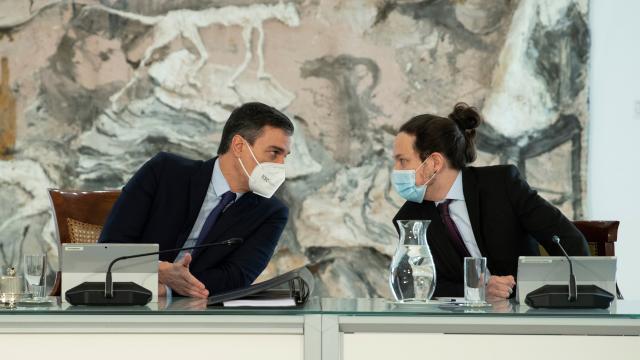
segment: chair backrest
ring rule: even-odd
[[[615,256],[615,243],[617,240],[619,221],[573,221],[574,224],[585,237],[588,243],[590,250],[592,256]]]
[[[584,236],[589,246],[590,255],[595,256],[615,256],[615,243],[617,240],[617,234],[619,225],[619,221],[587,221],[582,220],[578,221],[573,221],[573,223]],[[542,246],[539,246],[540,254],[544,256],[549,255]]]
[[[94,243],[98,240],[102,227],[121,192],[120,190],[96,191],[77,191],[69,190],[49,189],[49,193],[57,229],[57,237],[60,244],[69,243]],[[60,287],[60,273],[58,272],[54,286],[51,293],[53,295],[59,295]]]

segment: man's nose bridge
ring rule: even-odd
[[[275,159],[276,163],[283,164],[285,164],[287,155],[283,154],[281,154]]]

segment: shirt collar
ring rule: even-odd
[[[464,196],[462,178],[462,171],[459,171],[457,176],[452,185],[449,191],[443,200],[435,202],[437,206],[438,205],[448,199],[455,200],[465,200]]]
[[[463,186],[462,181],[462,173],[460,170],[455,180],[446,197],[446,199],[459,200],[464,200]]]
[[[220,159],[218,158],[213,165],[213,175],[211,175],[211,184],[216,195],[217,198],[221,196],[228,191],[231,191],[231,187],[229,187],[229,184],[225,178],[220,167]],[[233,193],[236,194],[236,200],[240,199],[244,193]]]
[[[216,195],[218,197],[227,192],[230,191],[230,187],[221,170],[220,165],[219,159],[216,159],[214,165],[213,173],[212,175],[211,182]]]

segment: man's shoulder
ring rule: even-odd
[[[166,152],[158,152],[149,162],[161,164],[164,166],[183,168],[191,168],[198,167],[204,162],[201,160],[193,160],[177,154]]]
[[[466,167],[466,169],[475,173],[482,174],[506,174],[514,170],[518,171],[517,170],[517,166],[510,164],[503,164],[499,165],[481,166],[476,167],[474,166],[470,166]]]
[[[264,207],[266,209],[271,209],[274,211],[285,209],[288,211],[288,207],[283,201],[273,195],[271,198],[266,198],[250,192],[251,196],[255,196],[258,206]]]
[[[405,219],[407,220],[412,219],[417,219],[417,217],[423,216],[424,211],[421,209],[426,205],[423,203],[419,203],[408,201],[406,201],[400,208],[396,214],[393,219],[394,224],[396,220]]]
[[[519,172],[517,166],[509,164],[505,164],[503,165],[498,165],[484,166],[478,167],[470,166],[466,167],[464,171],[468,174],[475,176],[478,180],[482,180],[487,179],[494,180],[499,178],[512,177],[518,176]]]
[[[208,164],[213,170],[213,159],[206,162],[199,160],[192,160],[176,154],[165,152],[159,152],[142,166],[136,173],[134,178],[138,177],[138,181],[152,177],[156,179],[168,179],[172,181],[180,179],[188,179],[197,174],[201,169],[205,169]]]

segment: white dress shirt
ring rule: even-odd
[[[449,209],[450,215],[458,230],[467,249],[472,257],[482,257],[473,232],[464,196],[462,178],[462,173],[460,170],[453,184],[445,198],[441,201],[435,202],[436,206],[448,199],[452,200],[449,205]]]

